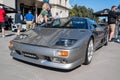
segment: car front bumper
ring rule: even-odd
[[[66,64],[58,63],[50,62],[46,60],[38,59],[39,60],[29,58],[27,57],[22,56],[24,55],[20,55],[14,52],[11,52],[11,56],[12,56],[17,59],[18,59],[32,63],[44,66],[55,68],[67,70],[72,69],[78,66],[75,66],[79,64],[79,61],[76,61],[72,63]]]
[[[81,60],[79,56],[79,59],[75,59],[78,57],[77,52],[78,50],[77,49],[69,50],[67,51],[71,52],[69,53],[69,57],[61,57],[55,56],[55,52],[61,49],[54,49],[43,47],[34,46],[33,48],[33,46],[17,43],[13,44],[18,47],[9,48],[11,49],[11,56],[13,56],[13,58],[19,59],[24,61],[40,65],[54,68],[69,70],[74,68],[78,66],[83,62],[81,61],[82,57],[81,58]],[[25,52],[32,53],[32,54],[34,53],[39,57],[37,58],[30,58],[35,56],[31,55],[33,56],[30,55],[29,58],[27,54],[27,58],[23,53]],[[55,62],[51,60],[48,60],[52,58],[58,58],[63,60],[61,61],[65,60],[67,60],[65,61],[67,62],[60,62],[56,61]],[[71,55],[71,53],[75,53],[74,55]],[[68,63],[67,61],[71,61],[69,62]],[[47,55],[47,58],[45,58],[46,57]],[[43,57],[44,55],[44,58]],[[48,58],[49,56],[49,59]]]

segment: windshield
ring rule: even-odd
[[[62,18],[60,19],[56,19],[47,24],[45,24],[45,23],[41,25],[42,27],[51,28],[65,28],[78,29],[87,29],[88,28],[87,24],[87,20],[83,18]]]

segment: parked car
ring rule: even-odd
[[[17,25],[13,23],[11,27],[11,28],[13,32],[17,31],[18,27]],[[22,26],[21,31],[26,31],[26,23],[24,22],[22,22]]]
[[[108,41],[108,28],[106,27],[100,26],[94,21],[88,18],[72,17],[68,17],[66,18],[62,18],[53,20],[51,23],[47,24],[42,26],[42,28],[36,28],[32,30],[25,32],[25,33],[18,36],[14,39],[10,41],[9,47],[11,51],[11,56],[14,58],[18,59],[32,63],[45,66],[50,67],[67,70],[71,70],[84,63],[86,65],[90,63],[93,57],[93,52],[98,48],[104,45],[107,45]]]

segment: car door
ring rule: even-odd
[[[103,33],[102,31],[101,28],[99,28],[99,26],[97,25],[97,23],[93,21],[90,21],[90,29],[92,32],[94,37],[94,47],[97,47],[100,43],[102,38]],[[99,30],[100,29],[100,30]]]

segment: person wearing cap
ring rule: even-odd
[[[115,10],[116,12],[116,6],[112,6],[110,12],[109,10],[108,19],[109,31],[109,40],[110,42],[113,38],[115,33],[116,23],[117,16]]]
[[[0,5],[0,26],[2,30],[2,37],[5,37],[5,28],[4,30],[5,26],[5,16],[6,14],[4,8],[3,10],[3,6]]]
[[[33,27],[34,20],[34,16],[30,10],[29,10],[27,14],[25,15],[25,19],[27,30],[34,28]]]

